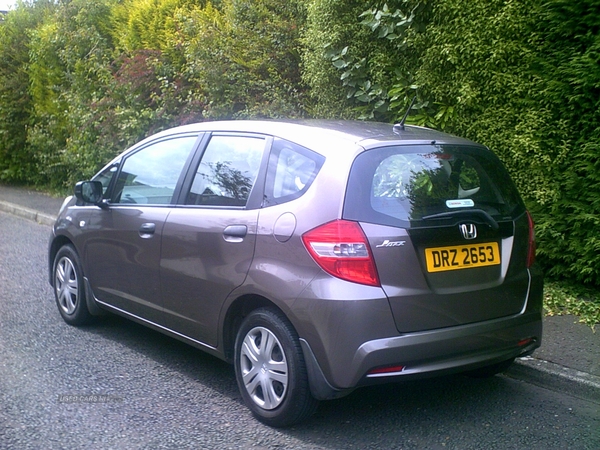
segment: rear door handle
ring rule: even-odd
[[[242,242],[244,237],[247,235],[247,225],[230,225],[225,228],[223,232],[224,239],[229,242]]]

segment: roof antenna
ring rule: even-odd
[[[405,130],[405,126],[404,125],[407,118],[417,98],[417,97],[416,93],[409,106],[400,122],[394,125],[393,127],[394,131],[401,131]]]

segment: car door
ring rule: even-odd
[[[213,347],[217,346],[217,326],[221,306],[231,291],[242,284],[246,277],[254,252],[258,214],[262,198],[262,182],[257,183],[258,176],[266,162],[265,153],[272,139],[255,135],[214,133],[209,138],[201,158],[195,165],[181,199],[182,205],[172,211],[164,227],[160,271],[164,304],[168,328],[195,340]]]
[[[190,158],[197,139],[197,134],[159,139],[126,156],[121,163],[116,179],[112,181],[107,207],[94,210],[85,226],[86,236],[84,254],[86,272],[94,293],[98,300],[128,313],[158,324],[164,322],[160,295],[159,274],[159,261],[163,226],[172,206],[172,202],[181,185],[183,169]]]

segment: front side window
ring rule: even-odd
[[[221,206],[231,206],[242,207],[246,204],[257,177],[266,143],[265,139],[260,137],[216,135],[211,137],[197,170],[185,204],[192,205]]]
[[[160,141],[152,144],[130,155],[124,160],[112,197],[113,203],[128,204],[149,204],[153,205],[170,204],[179,178],[196,140],[196,136],[187,136]]]

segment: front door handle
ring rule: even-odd
[[[152,235],[155,233],[156,229],[156,224],[154,223],[145,223],[143,224],[142,224],[139,230],[139,234],[143,237],[148,235]]]

